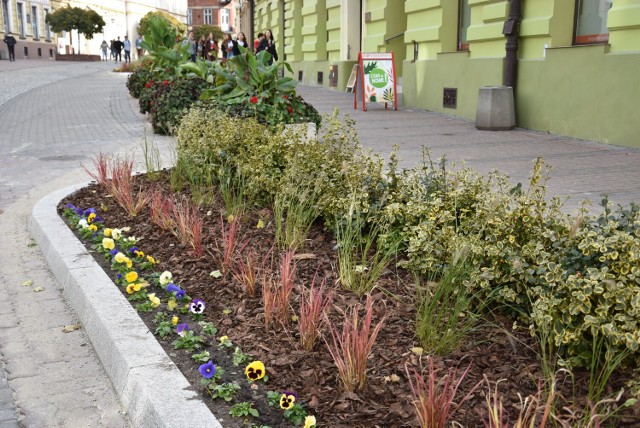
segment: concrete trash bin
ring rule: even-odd
[[[481,87],[479,91],[476,116],[476,128],[480,130],[491,130],[495,131],[510,130],[514,128],[516,123],[513,93],[513,88],[504,86],[489,86],[485,87]]]

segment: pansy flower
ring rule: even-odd
[[[176,300],[173,298],[172,298],[168,300],[167,304],[167,308],[169,311],[173,311],[176,308],[177,304]]]
[[[194,299],[189,305],[189,311],[195,314],[201,314],[203,313],[206,306],[204,302],[200,299]]]
[[[181,336],[182,337],[186,336],[187,333],[190,329],[189,325],[185,323],[180,323],[182,324],[177,324],[176,329],[177,334]]]
[[[119,251],[115,246],[114,249],[110,250],[109,254],[113,256],[115,256]]]
[[[165,271],[160,275],[159,279],[159,283],[162,285],[166,285],[170,283],[172,279],[172,275],[171,272],[167,271]]]
[[[104,236],[107,237],[111,237],[112,229],[110,228],[105,228],[103,231]]]
[[[119,240],[122,236],[122,232],[120,229],[114,228],[116,229],[112,229],[111,235],[114,240]]]
[[[147,261],[153,265],[154,265],[158,262],[154,259],[155,258],[149,255],[146,256]]]
[[[255,361],[246,366],[245,373],[250,381],[255,381],[263,378],[266,373],[264,364],[260,361]]]
[[[88,227],[88,228],[90,231],[94,231],[94,232],[98,230],[98,227],[94,224],[90,224]]]
[[[137,280],[138,278],[138,273],[134,271],[130,271],[132,272],[128,272],[125,276],[126,281],[129,283],[131,283]]]
[[[113,239],[109,238],[103,238],[102,243],[102,245],[104,249],[113,250],[115,247],[115,243]]]
[[[128,294],[132,294],[139,291],[143,288],[143,284],[139,283],[131,283],[126,286],[126,291]]]
[[[179,323],[178,322],[179,318],[177,316],[173,316],[171,320],[172,325],[175,326]]]
[[[279,403],[281,408],[285,410],[291,409],[294,405],[296,400],[297,400],[297,394],[296,394],[291,391],[284,391],[281,396],[280,398],[280,402]]]
[[[203,364],[199,367],[199,371],[203,378],[210,379],[216,374],[216,367],[213,363],[212,361],[208,361],[207,363]]]
[[[115,262],[120,263],[125,263],[128,258],[121,252],[117,252],[114,257]]]
[[[309,415],[305,417],[304,424],[303,428],[315,428],[317,423],[316,420],[315,416],[311,415]]]
[[[87,222],[90,223],[91,223],[96,219],[97,215],[94,211],[87,216]]]
[[[88,223],[86,219],[80,219],[78,222],[78,226],[83,229],[85,229],[89,227]]]
[[[159,298],[154,294],[156,293],[151,293],[149,294],[148,295],[148,299],[150,300],[152,307],[156,308],[160,306],[161,302]]]

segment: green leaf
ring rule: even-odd
[[[367,64],[366,64],[364,68],[364,74],[369,74],[373,69],[377,68],[377,62],[371,62]]]

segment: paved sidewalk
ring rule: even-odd
[[[0,62],[0,232],[4,238],[0,242],[0,293],[4,296],[0,311],[0,361],[6,371],[6,384],[0,371],[0,428],[5,422],[31,427],[124,427],[130,424],[84,330],[63,333],[64,326],[78,324],[78,319],[63,297],[61,287],[53,277],[40,251],[33,242],[27,230],[27,223],[34,204],[50,192],[88,179],[80,164],[91,165],[90,158],[102,151],[106,153],[122,153],[138,149],[146,133],[166,150],[173,140],[150,136],[144,118],[137,111],[137,104],[128,95],[125,85],[127,75],[111,73],[114,63],[63,63],[35,61]]]
[[[402,160],[401,166],[409,167],[417,164],[420,160],[423,146],[428,147],[434,160],[444,155],[449,161],[466,161],[466,165],[484,174],[496,169],[508,174],[514,184],[520,182],[527,185],[533,162],[540,155],[552,168],[551,179],[548,183],[549,194],[571,198],[565,204],[565,210],[570,213],[580,206],[583,199],[593,200],[592,210],[600,211],[596,205],[601,201],[603,194],[608,194],[611,201],[625,205],[633,202],[640,203],[640,150],[625,148],[539,132],[520,129],[509,131],[480,131],[476,129],[474,123],[432,112],[401,107],[399,111],[385,110],[383,104],[368,104],[368,112],[353,109],[353,95],[320,87],[302,86],[297,92],[322,113],[330,113],[336,108],[356,120],[360,143],[388,156],[396,143],[399,147],[398,155]]]

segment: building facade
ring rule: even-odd
[[[202,25],[211,25],[219,27],[224,33],[235,34],[240,31],[238,19],[241,2],[234,0],[188,0],[187,25],[192,28]]]
[[[2,6],[0,39],[10,32],[17,38],[16,58],[53,58],[57,54],[79,53],[99,55],[101,40],[122,39],[126,34],[133,43],[137,37],[137,27],[141,18],[149,12],[159,10],[169,13],[182,22],[187,22],[187,0],[106,0],[0,0]],[[95,34],[90,41],[81,35],[79,47],[77,32],[53,34],[45,21],[46,14],[68,5],[72,7],[91,8],[103,17],[106,24],[102,33]],[[8,51],[3,43],[0,47],[0,59],[8,59]]]
[[[506,59],[506,33],[513,31],[517,34],[517,71],[514,84],[517,124],[522,127],[631,147],[640,147],[640,122],[637,114],[640,95],[640,1],[636,0],[254,0],[254,32],[270,28],[276,38],[278,50],[292,66],[295,77],[306,84],[318,84],[344,90],[359,52],[394,52],[404,105],[448,114],[474,120],[477,108],[478,92],[481,87],[503,85]],[[509,11],[516,2],[521,5],[521,20],[508,25]]]
[[[0,38],[4,39],[5,34],[12,33],[18,42],[15,49],[16,58],[52,58],[55,53],[55,41],[56,35],[52,33],[50,28],[45,22],[45,16],[57,7],[60,2],[49,0],[32,0],[28,1],[6,0],[1,0],[0,31]],[[0,48],[0,59],[8,59],[8,51],[3,42]]]

